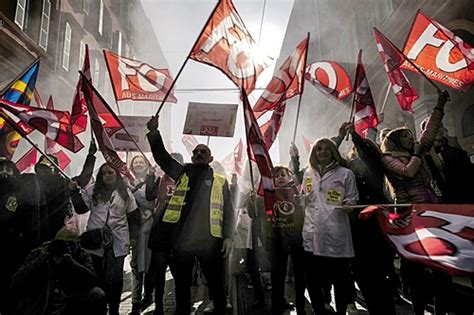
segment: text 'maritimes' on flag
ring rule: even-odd
[[[286,59],[272,78],[253,108],[253,110],[257,119],[270,110],[274,110],[280,107],[284,101],[302,93],[304,85],[305,59],[308,46],[308,42],[309,38],[306,38],[300,42],[290,56]]]
[[[262,71],[270,65],[272,59],[261,52],[242,21],[231,0],[221,0],[210,18],[201,35],[189,56],[193,60],[213,66],[219,69],[233,81],[238,87],[244,88],[248,95],[254,90],[257,78]]]
[[[432,79],[452,88],[466,91],[474,81],[474,52],[472,47],[439,23],[428,17],[421,12],[418,12],[409,34],[403,51],[404,55],[420,68],[425,73],[428,78]],[[404,62],[401,68],[417,72],[411,64]]]
[[[350,78],[345,69],[337,63],[333,61],[321,61],[310,64],[306,67],[305,78],[315,87],[324,93],[332,96],[340,100],[344,100],[352,91],[352,87]]]
[[[155,68],[143,62],[117,55],[109,51],[104,51],[105,58],[109,71],[113,89],[117,101],[123,100],[146,101],[151,101],[158,102],[163,101],[164,97],[171,86],[173,81],[168,69],[161,69]],[[171,92],[166,99],[167,102],[176,103],[177,99]]]
[[[368,81],[366,75],[365,69],[362,63],[362,50],[359,50],[358,63],[356,71],[354,102],[353,107],[354,105],[355,114],[354,118],[355,130],[362,138],[366,137],[370,128],[376,128],[378,124],[378,120],[375,106]]]
[[[71,151],[75,153],[82,149],[84,146],[79,139],[79,138],[72,133],[72,129],[71,120],[69,112],[64,111],[52,110],[31,107],[24,105],[16,104],[0,99],[0,108],[14,116],[21,121],[17,125],[27,134],[33,130],[37,130],[43,134],[48,138],[52,140]]]
[[[392,89],[402,110],[407,111],[412,111],[412,104],[418,97],[416,91],[410,83],[408,79],[400,68],[406,57],[401,54],[390,40],[384,36],[381,32],[374,28],[374,35],[380,55],[391,84]]]
[[[274,215],[274,205],[276,201],[276,197],[275,192],[272,174],[273,165],[267,149],[264,143],[263,137],[255,117],[249,103],[245,92],[242,88],[242,94],[244,114],[244,118],[246,130],[247,142],[247,148],[248,158],[256,162],[261,176],[261,180],[259,190],[259,194],[263,194],[265,210],[268,215]]]

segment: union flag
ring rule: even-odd
[[[339,100],[343,100],[352,93],[352,87],[350,78],[345,69],[337,63],[333,61],[318,61],[320,62],[315,62],[307,66],[305,74],[305,78],[315,87],[325,94],[333,96]]]

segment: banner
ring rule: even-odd
[[[271,58],[262,54],[242,21],[231,0],[221,0],[209,20],[196,44],[193,48],[189,58],[215,67],[219,69],[240,88],[244,88],[248,95],[254,90],[257,78],[262,71],[272,62]]]
[[[286,102],[283,102],[280,106],[273,111],[270,119],[261,126],[260,129],[264,139],[265,145],[268,151],[276,139],[281,126],[286,107]]]
[[[320,62],[316,62],[311,64],[306,67],[305,78],[307,80],[315,87],[327,95],[331,95],[339,100],[343,100],[352,93],[352,87],[350,78],[345,69],[337,63],[333,61],[322,61]]]
[[[424,264],[429,267],[443,271],[454,276],[461,276],[472,275],[474,271],[474,205],[463,204],[455,205],[433,204],[414,204],[400,214],[401,209],[398,209],[398,215],[381,206],[371,206],[363,210],[359,216],[363,218],[376,212],[380,226],[400,256],[412,261]]]
[[[112,142],[114,146],[117,151],[136,152],[140,152],[134,142],[129,138],[132,137],[138,145],[139,148],[144,152],[151,152],[149,144],[144,131],[144,127],[148,121],[149,121],[150,117],[140,116],[118,116],[119,119],[122,123],[130,135],[127,134],[123,129],[117,131],[113,133],[110,137]]]
[[[189,102],[183,133],[184,134],[189,134],[205,136],[234,137],[234,135],[238,104],[227,104],[205,103]]]
[[[465,42],[439,23],[426,16],[422,12],[418,12],[409,34],[403,51],[404,55],[414,63],[430,78],[452,88],[466,91],[474,81],[474,53],[472,48]],[[411,71],[418,72],[411,64],[405,62],[401,67]]]
[[[71,118],[73,125],[73,133],[77,135],[85,131],[87,126],[87,106],[81,88],[82,84],[82,80],[88,80],[92,84],[90,69],[89,49],[87,43],[85,46],[85,54],[83,66],[82,71],[85,77],[83,77],[80,75],[77,83],[75,93],[73,98],[73,102],[71,110]]]
[[[155,68],[143,62],[117,55],[109,51],[104,50],[104,54],[116,100],[119,101],[124,100],[161,102],[171,86],[173,81],[168,69],[161,69]],[[166,102],[177,103],[177,99],[171,92],[166,99]]]

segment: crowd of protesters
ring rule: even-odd
[[[20,174],[12,161],[0,160],[0,241],[4,255],[0,262],[0,314],[119,314],[125,257],[131,252],[132,286],[132,315],[139,314],[155,302],[154,314],[164,314],[164,291],[168,266],[175,281],[176,314],[191,314],[191,289],[196,263],[204,275],[211,304],[206,310],[215,314],[228,313],[228,272],[228,257],[232,250],[232,259],[242,256],[245,266],[240,272],[245,272],[254,290],[254,309],[270,306],[271,314],[281,314],[286,310],[296,309],[297,315],[306,314],[306,288],[315,314],[326,314],[330,308],[333,286],[336,315],[355,309],[356,283],[363,296],[369,314],[396,314],[396,304],[403,300],[411,301],[414,314],[424,314],[427,304],[433,302],[435,314],[464,313],[454,308],[452,279],[445,273],[402,258],[399,275],[394,268],[395,253],[386,240],[375,218],[360,220],[358,204],[473,203],[472,184],[473,167],[464,151],[447,143],[441,123],[444,109],[449,96],[443,91],[429,118],[421,125],[422,133],[418,142],[409,128],[384,130],[380,146],[369,139],[363,139],[355,132],[353,123],[342,123],[337,137],[316,139],[310,151],[308,166],[301,170],[298,149],[293,144],[290,149],[290,166],[274,166],[273,178],[277,200],[272,213],[265,210],[262,197],[256,193],[259,181],[256,168],[252,184],[237,181],[234,175],[230,183],[213,160],[211,149],[202,143],[194,148],[191,163],[183,163],[182,155],[167,152],[158,129],[158,117],[152,117],[147,125],[147,135],[154,158],[163,173],[159,176],[146,158],[138,154],[130,161],[130,168],[135,180],[124,178],[110,165],[103,164],[93,179],[96,148],[92,142],[81,174],[69,181],[57,173],[55,156],[42,157],[35,168],[35,174]],[[341,157],[338,147],[347,134],[351,135],[353,147],[346,158]],[[294,276],[295,304],[285,299],[285,284]],[[88,214],[85,231],[81,231],[78,216]],[[265,300],[265,289],[271,290],[271,304]]]

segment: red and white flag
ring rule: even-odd
[[[85,131],[87,126],[87,106],[85,102],[83,93],[81,89],[82,84],[82,80],[86,79],[92,83],[90,69],[89,49],[87,43],[85,46],[85,54],[83,67],[82,71],[85,77],[80,75],[77,83],[72,105],[71,112],[71,118],[73,125],[73,134],[79,134]]]
[[[306,68],[305,77],[312,85],[325,94],[333,96],[339,100],[343,100],[352,93],[352,87],[350,78],[345,69],[337,63],[333,61],[321,61],[310,64]]]
[[[370,128],[376,128],[378,124],[378,121],[375,104],[373,99],[368,81],[366,75],[365,69],[362,63],[362,50],[360,50],[358,56],[358,63],[355,76],[354,99],[353,107],[355,111],[354,122],[356,132],[363,138],[365,138]]]
[[[273,111],[271,116],[269,120],[262,125],[260,129],[263,136],[265,145],[268,151],[270,149],[276,139],[281,126],[286,107],[286,102],[284,101],[280,106]]]
[[[82,85],[82,90],[84,94],[84,98],[87,104],[92,128],[100,150],[106,162],[119,173],[125,176],[133,182],[134,180],[133,176],[129,170],[126,163],[120,159],[110,138],[110,135],[121,129],[121,126],[116,126],[120,124],[115,119],[116,115],[112,112],[105,113],[109,108],[102,97],[99,95],[90,82],[83,80]],[[100,114],[97,112],[99,111],[103,112]]]
[[[186,149],[190,157],[192,157],[193,153],[192,152],[194,149],[199,143],[193,135],[188,134],[184,134],[182,138],[182,142]]]
[[[82,149],[84,146],[76,135],[72,134],[72,127],[70,113],[65,111],[51,110],[31,107],[13,103],[0,99],[0,108],[1,108],[15,116],[20,121],[17,124],[25,134],[30,134],[33,130],[37,130],[42,133],[48,138],[52,140],[71,151],[75,153]]]
[[[155,68],[143,62],[117,55],[109,51],[103,50],[116,100],[118,101],[125,100],[162,102],[173,82],[168,69],[161,69]],[[166,102],[177,103],[177,99],[171,92],[166,99]]]
[[[15,163],[20,173],[34,173],[34,167],[36,164],[38,160],[38,155],[37,150],[33,147],[29,150],[18,159]]]
[[[220,0],[196,44],[193,48],[189,58],[215,67],[221,70],[231,80],[239,87],[244,88],[248,95],[254,90],[257,78],[262,71],[272,62],[271,58],[261,53],[257,45],[248,31],[233,4],[231,0]]]
[[[474,81],[474,52],[472,47],[439,23],[428,17],[421,12],[418,12],[408,37],[403,51],[404,55],[420,68],[429,78],[446,85],[452,88],[466,91]],[[405,69],[417,72],[411,64],[405,62],[401,67]]]
[[[375,206],[371,206],[363,210],[359,216],[362,219],[376,213],[379,224],[399,255],[409,260],[423,264],[432,268],[444,271],[453,276],[464,276],[474,274],[474,205],[414,204],[400,214],[400,210],[397,215],[385,208]]]
[[[221,163],[225,169],[229,174],[238,174],[240,177],[242,174],[243,152],[243,144],[241,138],[236,146],[235,145],[234,151],[227,155],[221,162]]]
[[[378,50],[385,67],[393,91],[402,110],[412,112],[412,104],[418,97],[416,91],[400,68],[406,58],[399,51],[389,39],[384,36],[381,32],[374,28],[374,35]]]
[[[274,205],[276,201],[276,198],[272,174],[273,166],[270,156],[266,147],[258,124],[248,100],[247,96],[244,90],[242,90],[242,96],[244,113],[244,117],[247,139],[247,150],[248,158],[255,161],[259,170],[261,177],[261,181],[259,190],[259,194],[263,194],[264,198],[264,204],[266,213],[273,216],[274,212]]]
[[[302,41],[301,41],[291,55],[287,58],[273,77],[265,89],[257,102],[253,108],[253,110],[257,119],[270,110],[274,110],[280,107],[283,102],[303,92],[304,84],[304,75],[309,36]]]

